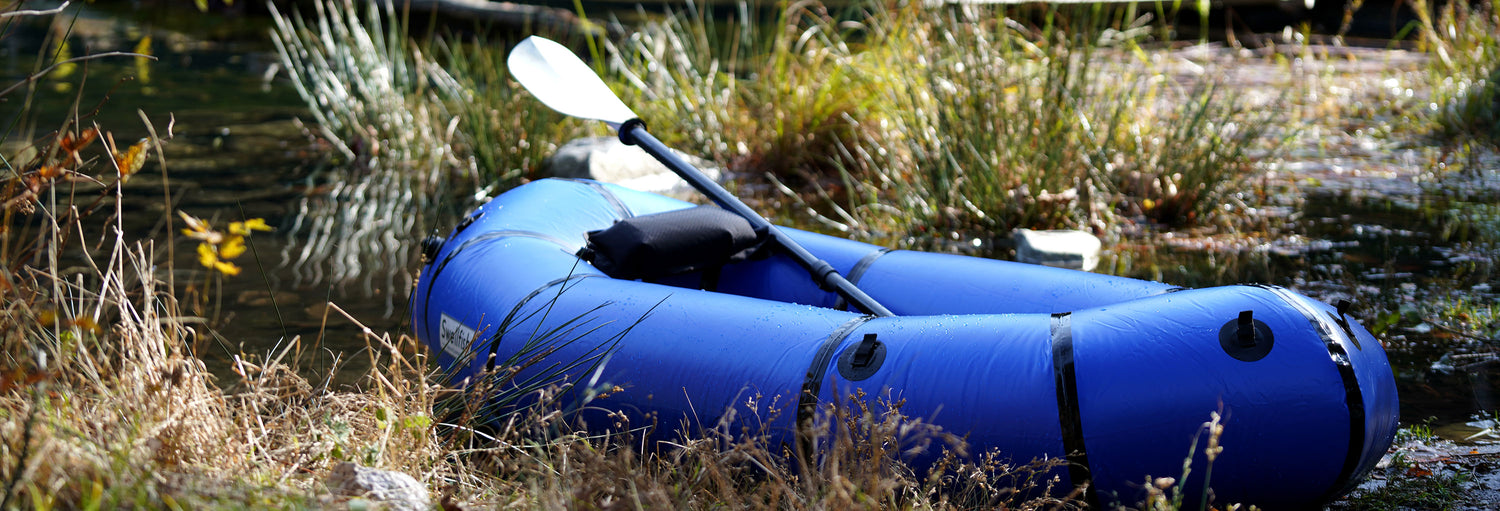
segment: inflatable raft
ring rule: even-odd
[[[965,437],[973,453],[997,450],[1020,463],[1044,457],[1069,461],[1057,474],[1065,486],[1089,483],[1098,502],[1136,503],[1147,477],[1179,477],[1190,446],[1198,442],[1196,467],[1203,467],[1203,424],[1217,411],[1224,427],[1211,481],[1217,502],[1247,502],[1278,509],[1319,505],[1341,494],[1366,476],[1390,445],[1398,423],[1395,381],[1380,343],[1344,311],[1272,285],[1194,289],[1063,269],[960,256],[902,251],[791,229],[784,231],[895,314],[881,318],[851,310],[836,293],[819,288],[794,260],[721,215],[722,210],[590,181],[542,180],[511,190],[469,214],[447,238],[428,240],[427,262],[411,302],[415,331],[460,382],[517,356],[545,355],[512,381],[532,383],[564,373],[574,387],[618,385],[624,390],[588,406],[626,412],[635,424],[658,423],[657,437],[673,438],[680,424],[714,426],[720,421],[773,420],[764,426],[786,438],[831,403],[855,396],[900,398],[905,412]],[[769,403],[780,403],[783,414],[766,414]]]

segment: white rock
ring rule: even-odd
[[[1073,230],[1054,230],[1040,231],[1025,229],[1016,229],[1013,234],[1016,247],[1017,260],[1026,263],[1091,271],[1097,266],[1102,243],[1098,238],[1086,232]]]
[[[691,186],[637,146],[627,146],[614,137],[578,138],[567,143],[548,159],[545,165],[546,173],[554,177],[590,179],[617,184],[637,190],[679,197],[695,194]],[[708,177],[717,181],[722,174],[722,170],[701,159],[675,151],[677,155],[704,172]]]
[[[424,511],[430,509],[432,505],[427,488],[413,477],[404,473],[365,467],[349,462],[339,463],[329,474],[326,484],[335,495],[364,498],[381,504],[381,509],[405,511]]]

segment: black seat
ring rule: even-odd
[[[578,256],[613,278],[632,280],[653,280],[673,275],[702,270],[714,270],[726,264],[744,260],[755,254],[768,237],[764,230],[756,231],[746,219],[720,208],[711,206],[699,206],[691,208],[635,217],[619,221],[608,228],[587,233],[587,245],[579,251]]]

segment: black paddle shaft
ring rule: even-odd
[[[814,256],[789,236],[697,169],[680,158],[646,130],[644,123],[638,119],[632,119],[619,126],[619,138],[623,143],[640,147],[721,207],[746,219],[758,230],[763,229],[770,233],[776,243],[788,251],[793,258],[810,273],[814,280],[821,288],[834,291],[846,300],[866,313],[884,317],[895,315],[838,273],[830,264]]]

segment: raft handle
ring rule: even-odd
[[[436,257],[446,240],[440,235],[434,234],[427,237],[422,241],[421,248],[422,259],[424,264],[428,264],[436,260]]]
[[[1253,314],[1252,310],[1246,310],[1240,312],[1237,322],[1238,331],[1237,336],[1239,346],[1243,348],[1254,348],[1256,344]]]
[[[853,367],[860,368],[870,366],[876,346],[880,344],[875,333],[870,333],[865,335],[862,341],[858,346],[851,362]]]
[[[1352,307],[1351,301],[1344,299],[1340,299],[1335,305],[1337,316],[1332,319],[1336,322],[1347,335],[1356,348],[1362,350],[1362,346],[1352,328],[1349,319],[1347,315]]]
[[[454,235],[459,234],[485,214],[483,210],[479,210],[463,218],[455,228]]]

